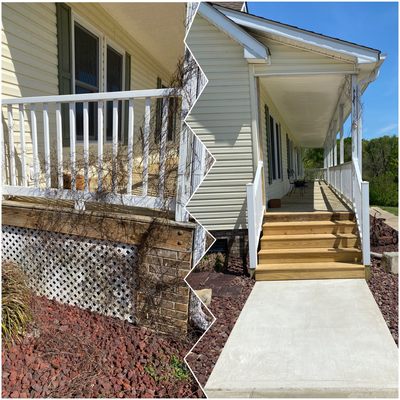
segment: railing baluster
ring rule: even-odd
[[[37,131],[37,127],[36,108],[35,104],[32,104],[30,108],[31,129],[32,137],[33,162],[34,181],[34,185],[37,189],[39,186],[39,163],[38,150]]]
[[[131,196],[132,190],[133,178],[132,173],[133,175],[133,161],[134,157],[133,150],[134,128],[134,104],[133,99],[129,99],[128,110],[128,141],[127,145],[128,157],[128,171],[127,194]]]
[[[25,125],[24,127],[25,122],[24,113],[24,104],[20,104],[19,107],[19,121],[20,131],[21,153],[21,164],[22,180],[22,184],[23,186],[27,186],[26,162],[26,156],[25,135]]]
[[[159,196],[161,199],[164,198],[165,182],[165,176],[166,154],[166,148],[168,128],[168,98],[163,100],[162,128],[161,126],[160,154],[160,161],[159,184]]]
[[[70,136],[70,146],[71,178],[71,188],[74,192],[76,189],[76,104],[72,102],[69,105],[69,114]]]
[[[9,144],[10,166],[10,172],[11,184],[12,186],[16,186],[16,177],[15,158],[14,137],[13,116],[13,109],[11,105],[9,105],[8,108],[8,124]]]
[[[63,189],[63,161],[62,128],[62,120],[61,107],[61,103],[57,102],[59,103],[56,103],[56,121],[57,143],[57,167],[58,183],[58,187],[59,189]]]
[[[84,141],[83,146],[84,170],[84,191],[87,192],[89,191],[89,110],[89,106],[88,102],[83,102],[83,137]]]
[[[48,104],[44,102],[43,107],[43,116],[44,134],[44,138],[45,166],[45,177],[46,189],[50,189],[51,185],[51,181],[50,158],[50,142],[49,125]]]
[[[143,175],[142,179],[143,181],[142,185],[143,189],[143,196],[147,196],[148,188],[148,166],[150,138],[150,122],[151,102],[151,98],[146,96],[145,107],[144,122],[143,145]]]
[[[112,137],[112,190],[113,194],[116,190],[117,184],[116,180],[117,178],[117,167],[118,145],[118,101],[114,99],[113,104],[113,121],[112,128],[113,126]]]
[[[103,165],[103,134],[104,136],[103,127],[104,121],[103,116],[103,112],[104,102],[100,101],[101,102],[98,102],[98,134],[98,192],[101,192],[103,187],[102,182],[103,175],[102,171]]]

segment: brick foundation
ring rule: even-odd
[[[236,229],[234,230],[227,230],[211,231],[210,233],[215,237],[217,241],[211,250],[211,251],[215,251],[216,247],[220,247],[222,252],[226,254],[228,262],[230,257],[235,258],[242,258],[243,268],[247,268],[248,244],[248,234],[247,229]],[[226,251],[221,249],[226,246]]]

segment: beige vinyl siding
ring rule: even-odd
[[[249,71],[247,62],[243,57],[243,48],[229,37],[203,18],[197,14],[186,41],[208,79],[208,83],[188,117],[187,121],[194,132],[205,144],[216,160],[215,164],[189,203],[189,210],[208,230],[240,229],[246,228],[246,184],[253,180],[252,143],[249,78]]]
[[[267,183],[266,188],[266,196],[267,200],[277,198],[281,198],[290,190],[290,186],[288,176],[288,165],[287,152],[286,133],[293,142],[293,146],[297,148],[297,144],[294,140],[292,135],[282,117],[267,92],[265,85],[259,84],[259,90],[260,106],[259,110],[260,120],[260,139],[262,146],[262,152],[264,159],[264,168],[265,178]],[[266,130],[265,105],[268,105],[269,112],[275,121],[281,125],[281,146],[282,168],[282,180],[274,180],[271,185],[268,182],[269,167],[267,159],[267,141]]]
[[[55,3],[2,3],[2,96],[6,98],[56,95],[59,93],[58,86],[58,68],[56,10]],[[148,54],[144,48],[127,32],[97,3],[70,3],[73,12],[84,22],[89,24],[111,41],[110,45],[114,44],[131,55],[131,89],[155,89],[157,85],[157,77],[161,77],[164,83],[168,83],[171,74],[163,67],[161,60],[156,60]],[[29,109],[25,116],[25,138],[27,153],[27,171],[32,173],[32,153],[31,134]],[[17,160],[19,166],[20,142],[18,107],[14,106],[13,110],[14,124],[14,138]],[[41,106],[37,107],[39,156],[43,163],[43,124]],[[138,101],[135,105],[135,133],[143,122],[144,101]],[[50,123],[51,151],[55,154],[55,107],[50,107]],[[3,123],[6,123],[7,109],[2,107]],[[69,148],[64,148],[64,159],[69,159]],[[7,143],[7,129],[5,129],[5,139]]]

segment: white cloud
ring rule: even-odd
[[[382,128],[378,131],[379,135],[392,134],[398,134],[398,124],[396,123],[392,123]]]

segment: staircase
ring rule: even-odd
[[[365,272],[364,267],[361,263],[362,257],[354,214],[350,212],[331,212],[325,211],[317,212],[274,212],[264,214],[263,235],[260,241],[260,249],[258,253],[258,263],[255,274],[256,280],[264,281],[269,280],[327,279],[342,278],[365,278]]]

